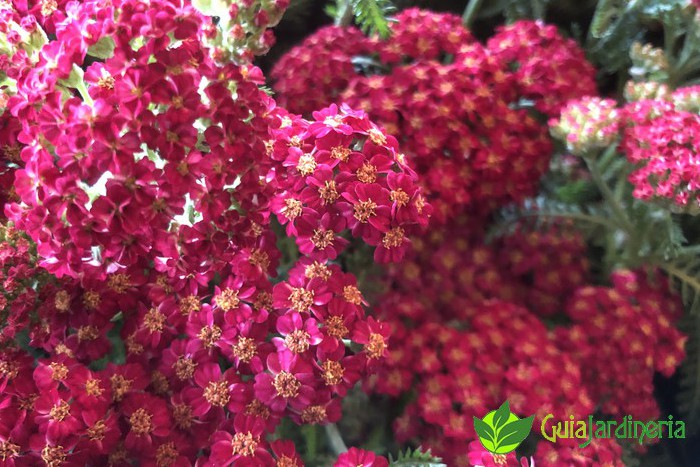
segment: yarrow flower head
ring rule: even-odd
[[[488,42],[488,47],[499,59],[504,61],[514,69],[515,83],[522,98],[533,101],[535,108],[550,118],[558,116],[561,109],[569,100],[596,93],[595,68],[586,60],[584,50],[572,39],[562,37],[554,25],[547,25],[540,21],[530,21],[522,20],[507,26],[502,26]]]
[[[621,147],[628,160],[636,166],[636,170],[630,175],[630,180],[635,187],[634,196],[643,200],[651,200],[664,201],[674,209],[689,212],[695,214],[700,212],[700,187],[696,168],[700,149],[692,136],[700,127],[700,117],[695,113],[674,108],[674,103],[662,100],[632,103],[625,108],[626,122]],[[684,101],[682,94],[675,94],[680,102]]]
[[[338,94],[346,88],[350,80],[359,76],[352,62],[353,57],[370,54],[372,42],[355,27],[326,26],[320,29],[308,37],[299,45],[294,47],[279,60],[272,69],[270,76],[278,93],[277,102],[291,112],[307,115],[336,101]]]
[[[550,121],[551,134],[565,143],[568,151],[576,155],[582,156],[596,154],[602,148],[606,148],[615,142],[619,136],[619,131],[621,120],[620,112],[615,101],[596,97],[587,97],[568,103],[561,113],[560,119],[554,119]]]
[[[678,297],[670,294],[665,283],[655,272],[654,279],[647,279],[645,271],[617,271],[612,276],[612,287],[600,287],[584,286],[576,290],[565,305],[567,313],[574,323],[572,327],[558,330],[561,342],[581,364],[589,392],[598,400],[602,401],[603,412],[620,417],[628,414],[637,419],[649,420],[659,418],[659,409],[652,394],[654,371],[669,376],[673,374],[685,355],[684,345],[687,339],[673,324],[680,318],[682,307]],[[636,369],[633,373],[622,371],[622,367]],[[625,323],[636,322],[634,329]],[[621,355],[625,358],[612,358]]]
[[[391,134],[397,137],[420,178],[428,200],[433,206],[434,222],[446,222],[465,212],[475,215],[485,215],[504,204],[518,201],[533,194],[548,163],[551,147],[543,126],[525,107],[532,101],[536,109],[551,117],[556,116],[567,99],[595,92],[594,70],[576,44],[559,36],[555,28],[534,22],[521,21],[499,32],[486,47],[476,41],[457,16],[409,8],[399,13],[391,24],[392,34],[387,40],[373,38],[369,44],[378,50],[378,60],[361,51],[369,42],[361,42],[358,30],[323,29],[282,59],[276,67],[278,96],[283,102],[304,103],[323,97],[326,103],[315,103],[316,109],[330,102],[345,103],[364,110]],[[343,60],[343,72],[335,73],[337,80],[325,79],[327,71],[338,68]],[[366,72],[363,76],[350,66],[355,55],[355,63]],[[393,235],[385,239],[387,244],[398,242]],[[552,66],[560,60],[570,65],[565,67]],[[327,37],[348,37],[328,43]],[[453,57],[446,63],[444,57]]]

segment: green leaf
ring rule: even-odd
[[[594,184],[587,180],[577,180],[555,187],[555,193],[558,200],[565,203],[577,204],[581,204],[594,201],[597,194]]]
[[[68,78],[60,80],[60,84],[70,88],[78,88],[83,81],[84,75],[84,71],[78,65],[74,63]]]
[[[591,22],[590,33],[594,38],[600,39],[609,34],[614,27],[617,20],[623,13],[624,11],[626,0],[600,0],[598,4]]]
[[[473,417],[474,419],[474,424],[475,430],[477,434],[482,441],[485,440],[489,441],[493,443],[496,437],[494,429],[485,422],[477,417]]]
[[[213,0],[192,0],[192,4],[196,9],[205,14],[213,14],[212,1]]]
[[[89,56],[90,55],[99,59],[107,59],[112,57],[115,49],[115,44],[112,38],[108,36],[104,36],[97,43],[89,47],[87,52]]]
[[[506,424],[511,414],[509,405],[508,401],[505,401],[494,414],[492,421],[492,426],[497,434],[500,428]]]
[[[35,51],[39,50],[48,42],[48,38],[44,30],[37,24],[34,31],[30,34],[29,39],[26,43],[22,44],[22,48],[30,55]]]
[[[324,11],[330,18],[335,18],[338,13],[338,9],[336,5],[334,4],[328,4],[324,7]]]
[[[496,441],[496,445],[495,454],[506,454],[514,450],[530,434],[534,418],[534,415],[526,418],[512,421],[504,425],[498,434],[498,438]]]

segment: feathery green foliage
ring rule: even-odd
[[[382,38],[386,38],[390,35],[389,22],[388,17],[395,9],[390,0],[351,0],[354,17],[356,22],[365,33],[373,34],[377,34]]]
[[[362,31],[369,35],[376,34],[385,39],[390,36],[389,17],[396,9],[390,0],[335,0],[335,3],[329,3],[325,8],[325,13],[335,19],[335,24],[343,26],[349,24],[353,18]]]
[[[409,448],[404,452],[399,453],[396,459],[393,459],[393,456],[389,455],[390,465],[392,467],[446,467],[446,464],[442,463],[442,459],[433,455],[430,450],[424,451],[419,447],[413,450]]]

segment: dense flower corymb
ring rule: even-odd
[[[157,465],[302,465],[294,449],[283,442],[267,443],[283,417],[301,425],[334,423],[340,419],[340,401],[354,385],[375,369],[387,353],[389,327],[365,316],[366,302],[356,278],[328,259],[336,259],[352,236],[374,248],[377,261],[399,260],[408,249],[410,237],[427,225],[430,209],[395,139],[383,132],[364,113],[334,106],[315,113],[311,122],[286,111],[258,87],[264,81],[260,70],[247,63],[231,63],[270,44],[266,30],[287,2],[250,2],[231,9],[217,23],[234,34],[223,41],[215,21],[186,2],[164,0],[147,5],[135,1],[44,3],[51,11],[4,4],[0,8],[13,27],[44,28],[29,47],[13,47],[2,62],[14,87],[2,104],[0,148],[15,182],[4,210],[29,237],[7,224],[0,229],[0,457],[14,465]],[[271,223],[276,218],[296,241],[301,256],[285,273],[285,280],[276,277],[281,255]],[[30,346],[49,356],[36,362],[14,342],[19,332],[27,333]],[[350,460],[382,466],[381,458],[365,452]]]

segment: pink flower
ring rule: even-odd
[[[388,467],[388,460],[381,456],[376,455],[375,453],[357,448],[351,447],[347,452],[340,455],[333,467]]]
[[[535,467],[534,461],[531,457],[529,462],[524,456],[518,463],[515,453],[510,453],[506,455],[495,455],[485,449],[479,441],[473,441],[469,443],[469,450],[468,457],[470,464],[475,467],[498,467],[502,466],[523,467]]]

